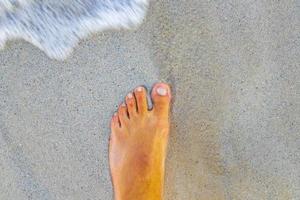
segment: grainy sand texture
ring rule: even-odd
[[[208,1],[200,0],[165,0],[151,2],[148,14],[143,24],[135,30],[107,31],[96,34],[81,42],[72,55],[65,61],[53,61],[37,48],[30,44],[22,41],[9,42],[4,50],[0,52],[0,200],[15,200],[113,200],[112,187],[109,174],[108,155],[109,122],[110,118],[125,95],[134,87],[141,84],[149,88],[155,81],[168,81],[172,86],[174,95],[172,111],[172,127],[167,164],[165,200],[296,200],[300,199],[300,116],[299,93],[300,63],[300,2],[296,0],[275,1],[225,0]]]

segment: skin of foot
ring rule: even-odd
[[[151,94],[153,108],[149,111],[147,100],[147,92],[145,88],[141,86],[137,88],[126,96],[125,102],[120,105],[117,113],[114,114],[111,121],[111,134],[109,148],[109,157],[110,167],[115,196],[115,200],[161,200],[163,196],[164,174],[166,153],[169,134],[169,114],[171,95],[171,91],[169,85],[162,83],[158,83],[153,86]]]

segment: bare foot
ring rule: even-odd
[[[153,104],[153,110],[148,110],[146,89],[143,87],[136,88],[133,93],[129,93],[126,97],[126,103],[121,104],[116,114],[112,117],[111,126],[111,133],[109,153],[110,166],[116,200],[162,200],[164,179],[164,169],[169,130],[169,108],[171,97],[170,87],[167,84],[159,83],[154,85],[151,96]]]

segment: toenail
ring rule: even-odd
[[[136,90],[139,92],[142,92],[143,88],[142,87],[138,87]]]
[[[117,113],[114,113],[114,116],[117,116]]]
[[[158,87],[160,88],[157,88],[157,93],[162,96],[166,96],[167,94],[167,89],[162,87]]]
[[[122,103],[121,105],[122,107],[126,107],[125,103]]]
[[[130,93],[126,96],[130,99],[133,98],[133,94],[131,93]]]

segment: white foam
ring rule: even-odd
[[[144,17],[148,4],[148,0],[0,0],[0,47],[4,47],[7,40],[23,38],[22,39],[32,43],[44,51],[50,57],[56,59],[65,59],[72,51],[80,39],[87,37],[90,33],[107,29],[118,28],[131,28],[141,23]]]

